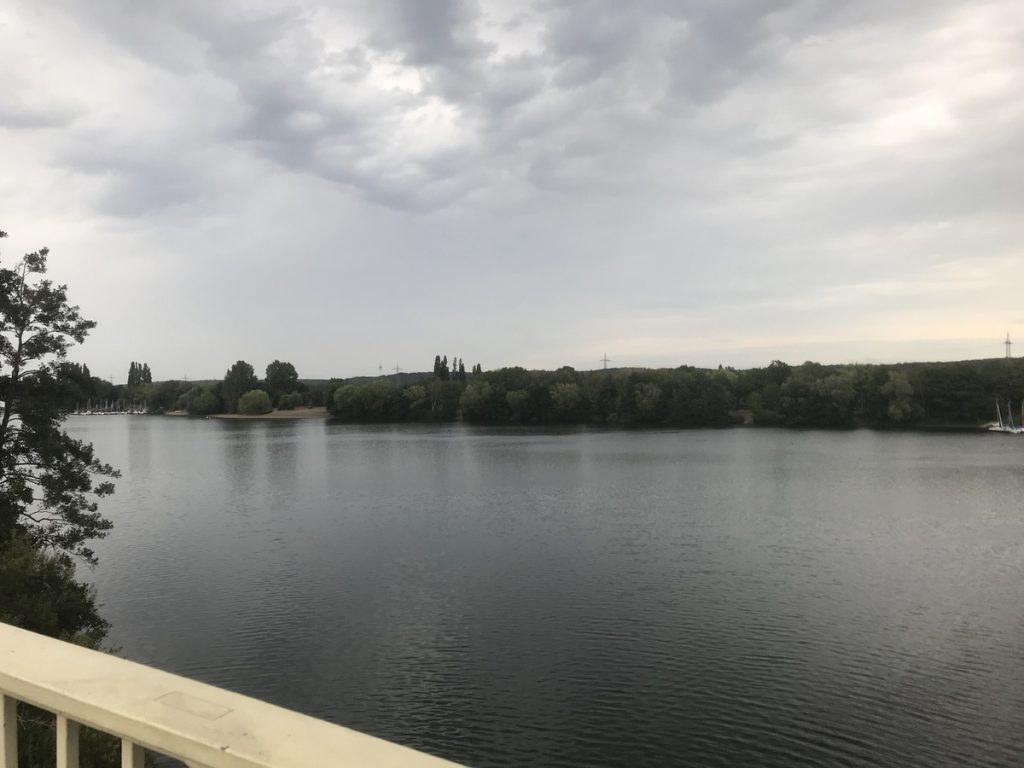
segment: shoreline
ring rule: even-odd
[[[795,432],[810,431],[847,432],[861,430],[884,432],[923,433],[949,432],[972,433],[988,432],[987,425],[976,425],[945,423],[916,424],[903,427],[889,426],[883,427],[860,424],[847,427],[791,426],[772,424],[755,424],[750,420],[719,426],[627,425],[602,425],[585,423],[540,425],[467,423],[460,419],[449,422],[389,421],[348,421],[332,417],[324,406],[320,406],[252,415],[223,413],[191,417],[224,420],[301,420],[334,418],[338,423],[355,425],[450,424],[464,424],[469,426],[492,427],[516,429],[560,429],[586,427],[601,430],[633,432],[638,431],[683,430],[687,431],[739,429],[743,430],[778,429]],[[159,415],[175,417],[190,417],[187,411],[170,411]]]
[[[229,420],[294,420],[315,419],[319,418],[326,419],[328,415],[326,407],[320,406],[319,407],[301,408],[281,411],[275,410],[269,413],[252,415],[244,414],[211,414],[203,418]],[[176,417],[190,417],[186,411],[169,411],[161,415]],[[201,418],[197,416],[192,418]]]
[[[275,410],[269,413],[252,415],[244,414],[211,414],[208,418],[230,420],[294,420],[324,418],[328,416],[326,407],[321,407],[300,408],[282,411]]]

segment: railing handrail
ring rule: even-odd
[[[20,700],[155,751],[210,768],[328,768],[332,766],[372,766],[380,768],[441,768],[455,764],[396,744],[245,696],[126,660],[0,623],[0,696]]]

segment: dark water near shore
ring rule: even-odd
[[[477,765],[1017,766],[1024,756],[1024,437],[760,431],[530,433],[462,428],[355,427],[306,422],[227,422],[149,417],[73,418],[70,429],[123,471],[118,492],[104,507],[117,528],[98,548],[102,564],[92,575],[123,655],[466,763]]]

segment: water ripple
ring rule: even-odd
[[[99,549],[103,565],[92,575],[115,631],[111,639],[131,657],[474,765],[625,766],[1016,766],[1024,762],[1024,617],[1019,608],[1019,575],[1024,569],[1024,524],[1017,502],[1024,491],[1018,456],[1006,441],[979,441],[970,436],[752,432],[547,434],[440,427],[398,429],[146,419],[75,422],[103,458],[126,470],[109,510],[117,528]]]

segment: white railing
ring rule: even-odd
[[[386,768],[440,768],[454,764],[414,750],[232,692],[0,623],[0,768],[17,768],[17,704],[19,700],[56,714],[57,740],[57,768],[78,768],[79,726],[85,725],[114,735],[122,739],[122,768],[143,768],[145,749],[178,759],[195,768],[320,768],[359,766]]]

